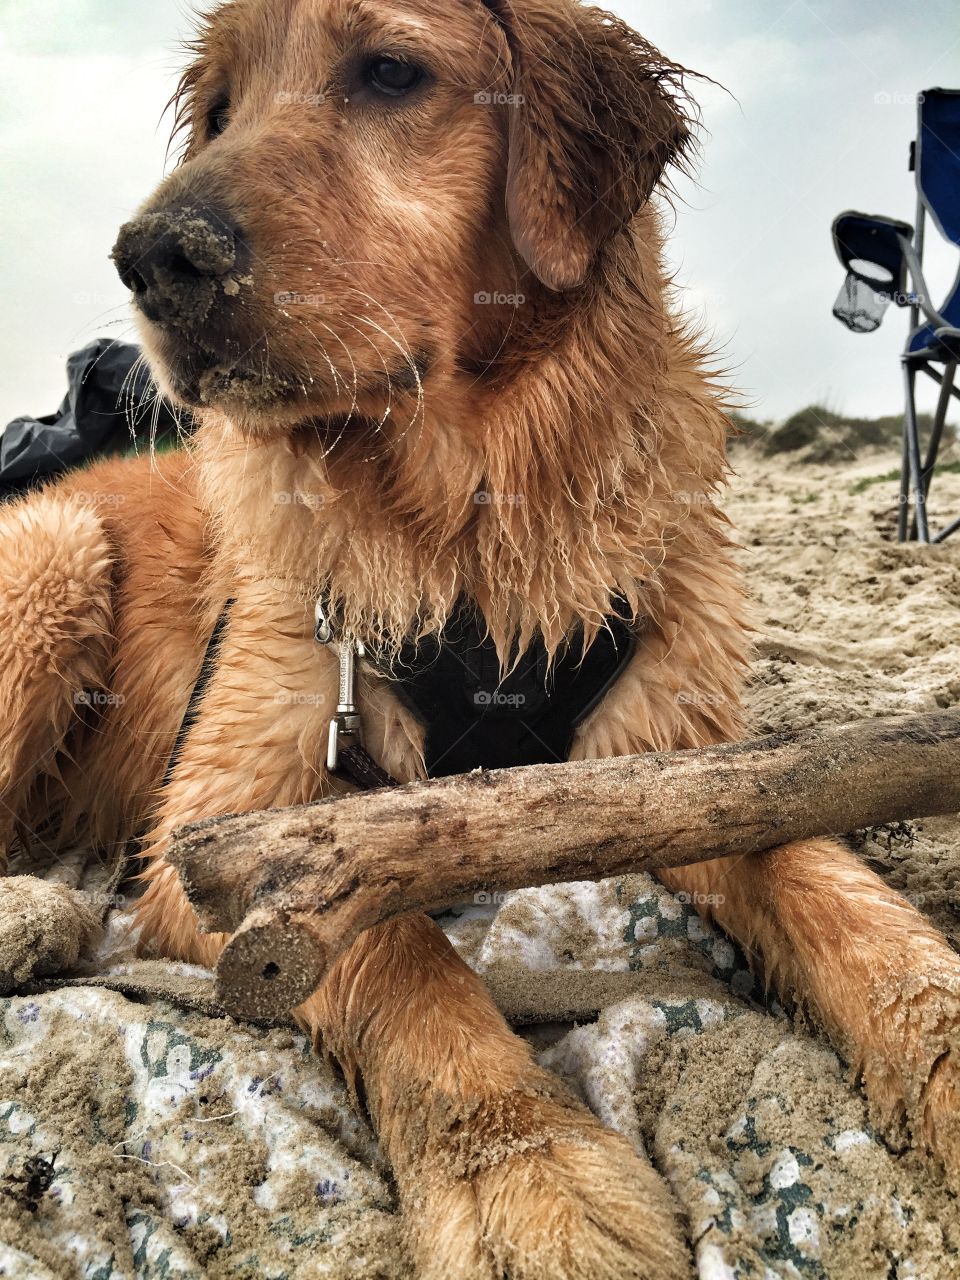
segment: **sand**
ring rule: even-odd
[[[742,559],[755,598],[758,654],[751,699],[756,729],[802,729],[818,722],[927,711],[960,704],[960,535],[935,549],[893,542],[898,502],[897,455],[875,450],[826,466],[804,464],[802,454],[763,458],[758,448],[739,446],[732,455],[739,473],[729,508],[744,544]],[[913,824],[900,833],[883,832],[865,842],[861,852],[871,866],[935,920],[955,945],[960,947],[960,822],[937,818]],[[941,527],[960,513],[960,474],[940,475],[931,493],[934,526]]]
[[[500,906],[453,911],[444,921],[456,945],[488,979],[501,1005],[540,1054],[600,1116],[647,1150],[686,1214],[697,1274],[705,1280],[817,1276],[842,1280],[949,1280],[960,1275],[960,1217],[956,1196],[922,1158],[887,1146],[871,1130],[863,1098],[833,1050],[766,1000],[739,953],[644,875],[594,885],[560,886],[510,895]],[[370,1131],[351,1111],[339,1080],[296,1033],[210,1017],[213,991],[201,969],[134,962],[114,917],[85,977],[0,1002],[0,1177],[21,1177],[27,1157],[57,1153],[57,1177],[35,1212],[0,1194],[0,1274],[11,1276],[132,1276],[407,1277],[410,1270],[393,1191]],[[733,455],[738,474],[729,508],[743,538],[742,558],[755,594],[758,655],[749,703],[758,732],[953,705],[960,701],[960,541],[935,550],[891,543],[898,485],[886,477],[898,467],[893,452],[841,450],[829,465],[808,460],[836,452],[818,447],[786,456],[741,443]],[[0,932],[0,972],[21,983],[34,955],[48,971],[92,950],[100,891],[4,881],[0,916],[17,919]],[[960,945],[960,819],[939,819],[858,835],[862,856]],[[960,510],[960,476],[947,475],[933,492],[943,520]]]

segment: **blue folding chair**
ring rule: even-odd
[[[874,332],[890,304],[910,309],[910,334],[901,359],[905,386],[905,407],[898,534],[900,541],[942,542],[960,528],[960,517],[931,537],[927,516],[927,500],[934,475],[951,398],[960,398],[955,376],[960,355],[960,271],[946,300],[935,310],[923,275],[923,254],[927,215],[947,240],[960,248],[960,90],[932,88],[919,95],[918,138],[911,145],[911,170],[915,172],[918,192],[916,230],[905,222],[848,210],[839,216],[833,224],[834,246],[848,274],[832,313],[854,332]],[[941,386],[938,404],[925,452],[921,448],[916,405],[916,378],[921,371]]]

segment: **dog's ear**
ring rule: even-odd
[[[690,103],[683,86],[683,69],[670,62],[619,19],[596,8],[574,6],[565,0],[486,0],[506,31],[513,62],[506,199],[510,229],[518,252],[541,281],[555,291],[573,288],[584,282],[600,247],[632,218],[649,197],[670,162],[679,162],[691,141]]]

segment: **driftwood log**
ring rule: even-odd
[[[333,960],[364,930],[389,917],[415,910],[434,910],[481,895],[555,882],[588,879],[764,850],[790,841],[960,810],[960,707],[932,714],[865,721],[703,749],[472,774],[321,801],[308,806],[208,820],[178,831],[170,855],[205,931],[235,932],[218,965],[218,991],[224,1008],[253,1017],[271,1016],[295,1006],[315,990]]]

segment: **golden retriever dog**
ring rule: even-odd
[[[139,835],[148,865],[139,915],[145,947],[164,956],[213,965],[224,939],[202,934],[164,853],[173,828],[211,815],[311,801],[338,788],[325,769],[326,729],[337,700],[337,657],[314,640],[314,603],[322,597],[347,640],[395,652],[412,637],[440,636],[458,600],[474,602],[505,669],[534,642],[555,657],[572,639],[595,644],[618,601],[637,626],[630,664],[576,729],[569,755],[584,758],[702,746],[743,734],[740,700],[749,654],[743,587],[717,500],[727,474],[725,401],[708,376],[709,357],[677,311],[663,257],[664,221],[655,190],[688,150],[695,116],[680,69],[614,17],[568,0],[227,0],[205,20],[177,98],[183,159],[121,233],[113,255],[134,299],[147,356],[161,389],[199,422],[190,449],[160,457],[101,463],[0,509],[0,842],[87,840],[108,849]],[[410,915],[368,931],[297,1014],[367,1107],[395,1174],[412,1252],[422,1276],[569,1280],[688,1276],[690,1257],[667,1190],[652,1166],[538,1066],[431,918]],[[960,960],[926,920],[838,843],[827,838],[662,874],[667,886],[696,895],[782,994],[812,1015],[862,1077],[876,1119],[960,1172]],[[424,726],[379,668],[363,663],[358,687],[364,742],[379,764],[401,781],[424,775]],[[196,716],[164,776],[212,631],[226,599],[236,601]]]

